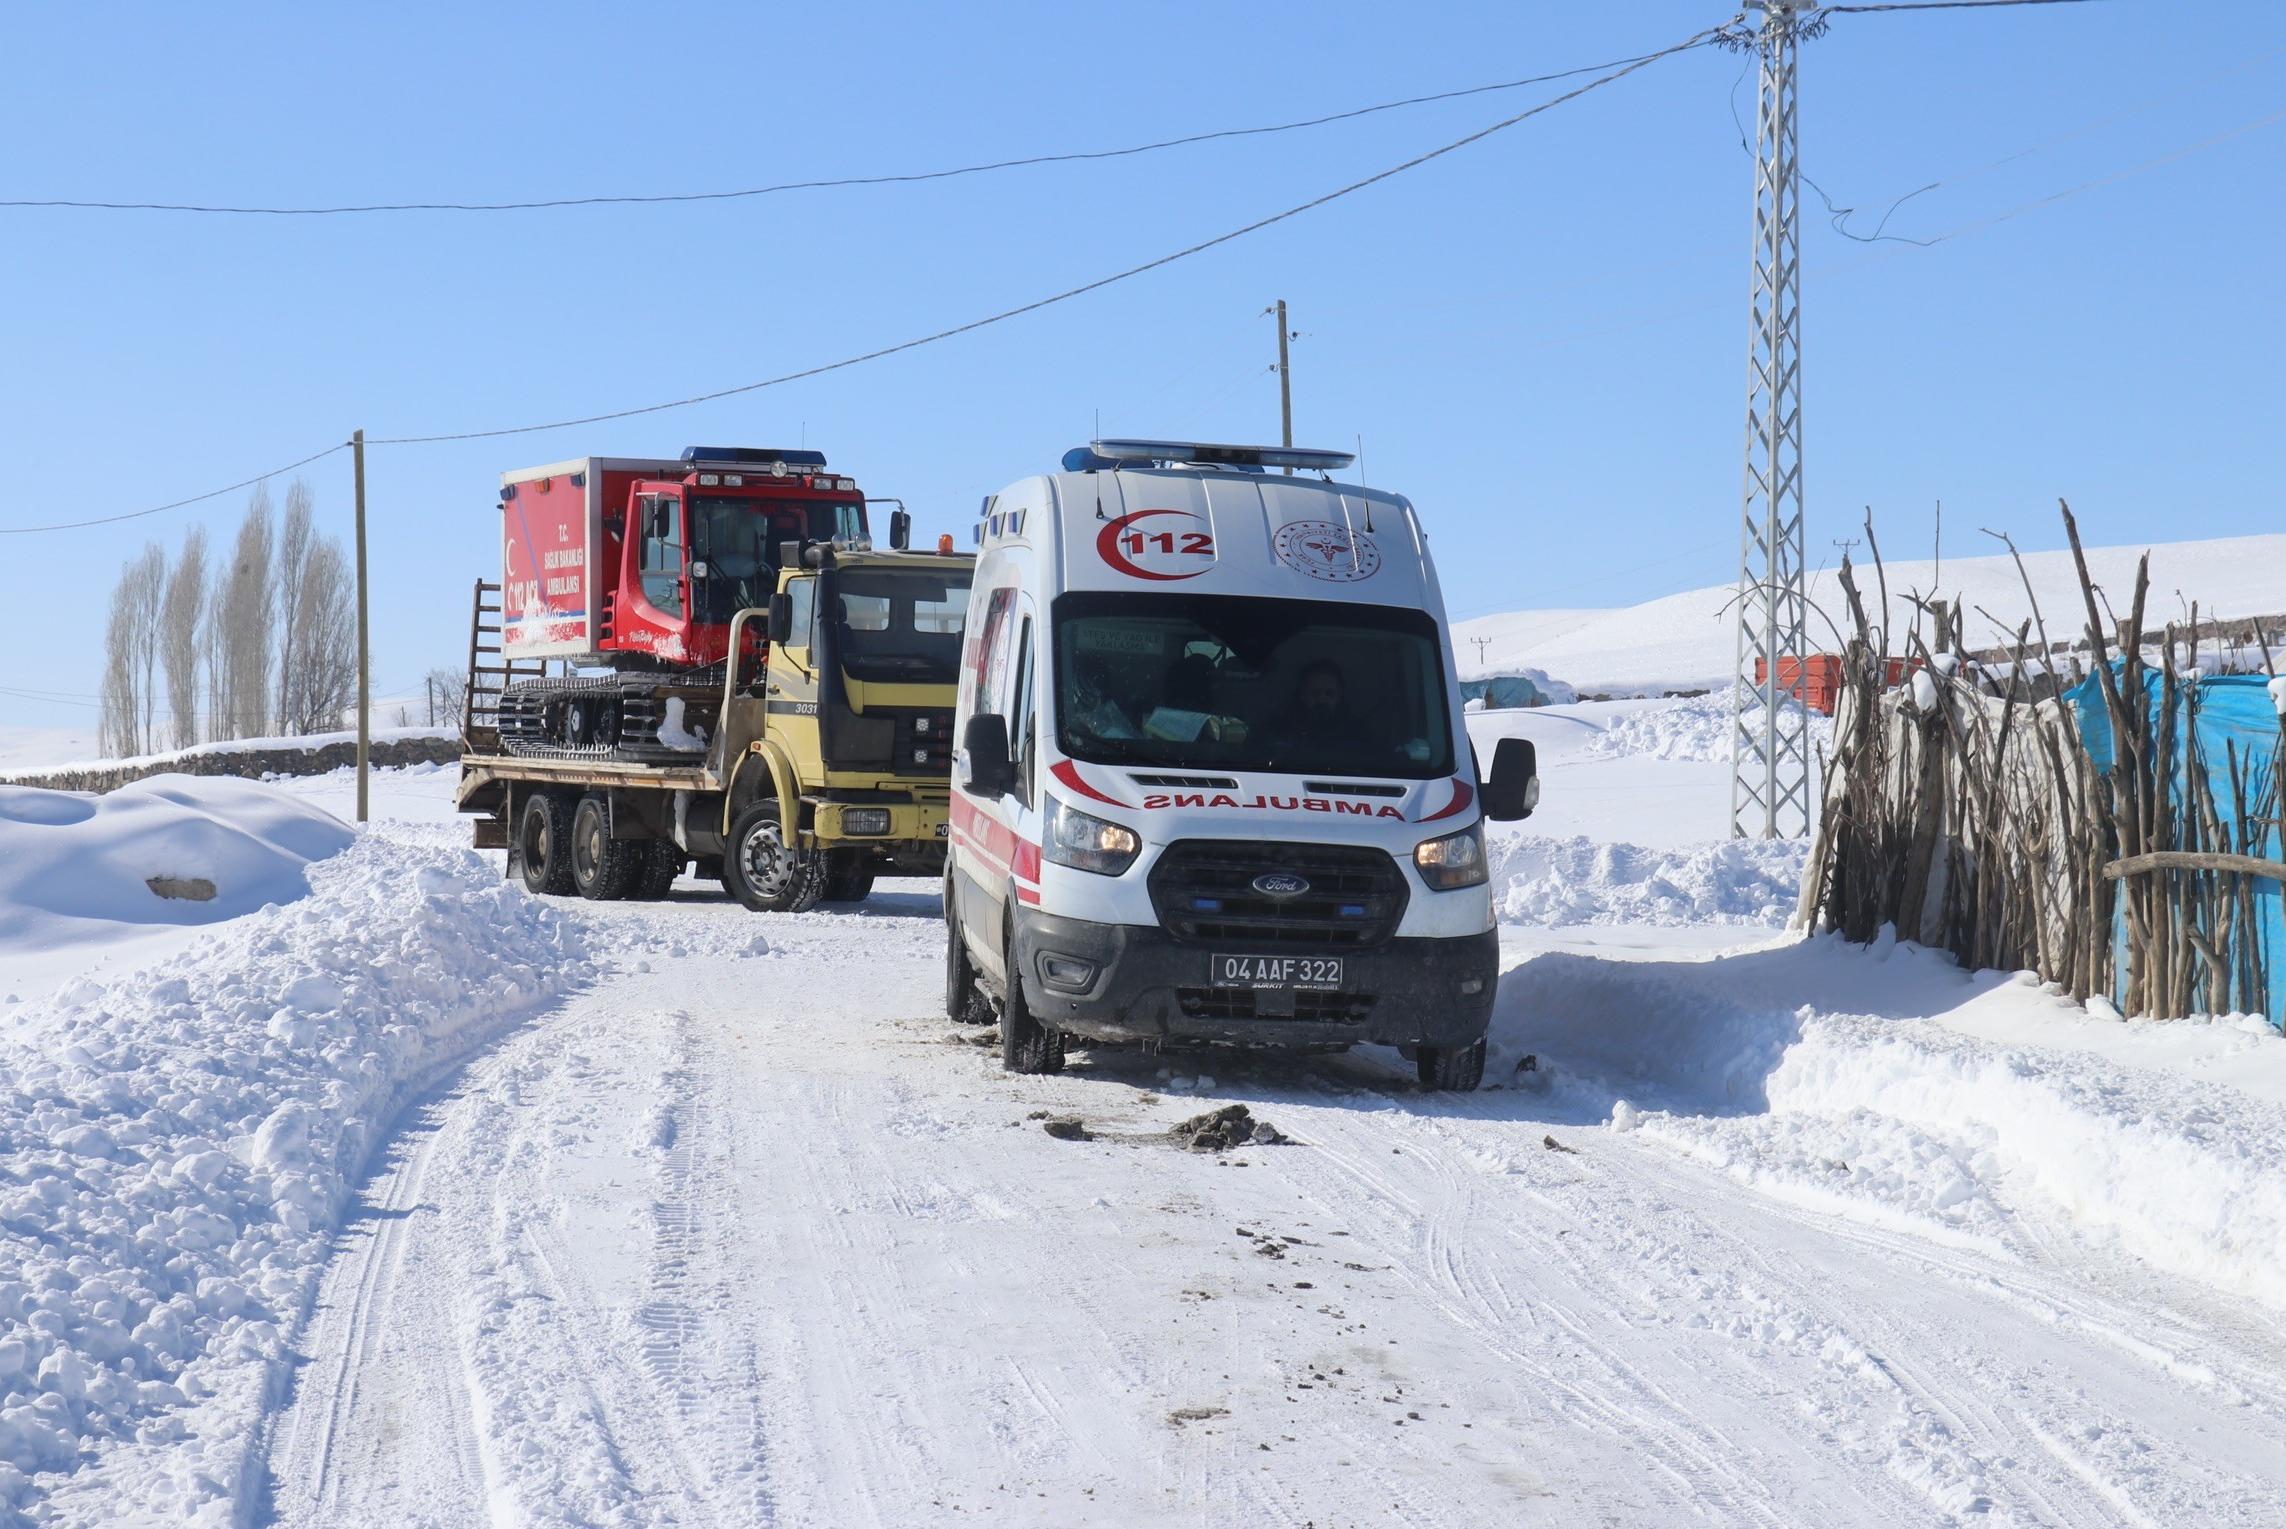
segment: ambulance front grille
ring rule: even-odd
[[[1395,862],[1382,850],[1363,847],[1185,839],[1168,847],[1150,872],[1149,889],[1162,926],[1179,942],[1220,944],[1234,951],[1295,947],[1350,948],[1376,945],[1393,935],[1408,901],[1407,885]],[[1257,888],[1256,881],[1276,871],[1300,877],[1308,889],[1280,898]]]

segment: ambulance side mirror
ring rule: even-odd
[[[789,594],[781,592],[772,595],[769,602],[767,629],[769,641],[775,645],[785,645],[791,636],[791,603]]]
[[[1016,781],[1006,720],[998,715],[980,714],[970,718],[962,736],[961,747],[965,788],[971,795],[996,800],[1009,792]]]
[[[1529,817],[1539,801],[1539,783],[1537,777],[1536,747],[1530,739],[1507,737],[1497,743],[1490,777],[1483,784],[1483,810],[1486,818],[1495,821],[1519,821]]]

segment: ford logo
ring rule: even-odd
[[[1253,889],[1265,896],[1276,899],[1286,899],[1300,896],[1310,890],[1310,883],[1301,876],[1290,872],[1274,871],[1255,877],[1251,883]]]

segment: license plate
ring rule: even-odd
[[[1336,957],[1273,955],[1218,954],[1211,957],[1211,986],[1254,989],[1339,990],[1343,980],[1343,959]]]

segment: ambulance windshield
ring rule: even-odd
[[[1065,594],[1054,603],[1058,738],[1064,753],[1081,760],[1172,768],[1428,779],[1454,770],[1443,653],[1436,624],[1425,612],[1391,607],[1247,597],[1106,592]]]

